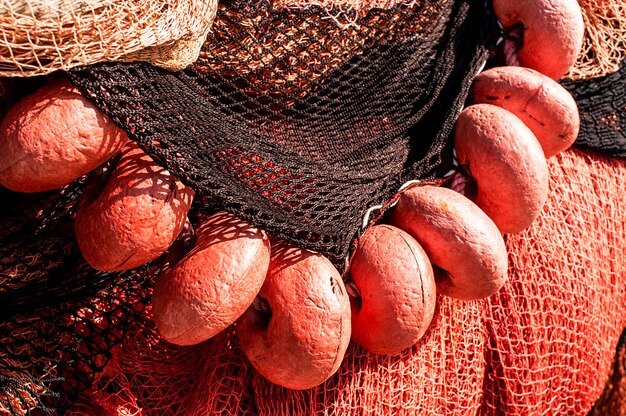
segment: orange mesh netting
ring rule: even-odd
[[[490,364],[485,386],[484,414],[519,414],[585,414],[600,395],[609,372],[618,338],[626,323],[625,301],[626,277],[626,193],[622,190],[626,175],[626,163],[622,160],[610,160],[577,151],[571,151],[549,160],[551,177],[550,198],[532,229],[520,234],[508,236],[511,282],[498,294],[490,298],[487,306],[485,322],[490,341],[487,358]]]
[[[551,175],[551,195],[541,217],[524,233],[507,237],[510,260],[510,281],[499,294],[483,301],[465,303],[440,297],[438,309],[431,327],[423,339],[411,349],[392,357],[375,356],[351,344],[340,371],[323,385],[308,391],[290,391],[271,384],[256,373],[244,357],[231,330],[195,347],[173,347],[160,339],[149,322],[139,323],[125,340],[113,361],[115,368],[81,399],[76,415],[97,415],[104,402],[112,414],[170,415],[241,414],[283,415],[411,414],[454,415],[495,414],[522,415],[586,414],[601,393],[609,372],[618,338],[626,323],[626,264],[624,250],[626,239],[626,194],[622,191],[626,176],[626,162],[572,150],[549,160]]]
[[[122,387],[120,396],[116,398],[107,397],[107,404],[120,407],[119,397],[132,397],[142,409],[141,415],[198,415],[217,414],[304,415],[319,413],[341,415],[362,413],[364,409],[380,410],[384,414],[396,414],[403,411],[413,413],[427,409],[437,409],[471,415],[480,404],[484,370],[484,334],[480,322],[481,309],[478,302],[464,303],[442,297],[438,312],[431,329],[420,344],[398,356],[386,357],[369,354],[353,344],[337,374],[324,384],[311,390],[299,391],[288,390],[270,383],[252,369],[240,348],[232,331],[221,334],[213,339],[195,347],[179,347],[171,345],[160,339],[150,323],[137,326],[127,338],[119,356],[120,372],[110,380],[103,380],[97,389],[86,394],[77,409],[89,408],[102,401],[103,391],[112,386]]]

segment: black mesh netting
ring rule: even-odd
[[[613,156],[626,157],[626,62],[622,62],[618,71],[601,77],[585,80],[571,81],[571,79],[562,83],[572,94],[576,98],[581,118],[581,130],[576,142],[577,146],[593,150]]]
[[[142,64],[102,64],[73,71],[69,76],[82,90],[154,158],[204,197],[206,203],[225,209],[297,245],[324,253],[340,266],[366,209],[390,197],[406,179],[432,177],[443,172],[452,152],[444,156],[448,136],[473,77],[487,57],[494,25],[482,1],[424,1],[414,6],[372,11],[352,26],[343,29],[322,10],[315,7],[301,11],[274,10],[267,1],[241,0],[223,2],[200,58],[192,68],[173,74]]]
[[[75,399],[78,393],[88,387],[110,358],[112,347],[121,341],[130,322],[140,315],[146,304],[145,287],[147,280],[139,277],[145,270],[120,274],[100,273],[93,270],[83,261],[73,237],[73,224],[71,217],[81,186],[77,184],[57,192],[34,195],[15,193],[0,187],[0,223],[0,361],[0,414],[27,414],[37,408],[37,414],[65,405]]]

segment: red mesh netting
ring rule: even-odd
[[[484,413],[523,415],[586,414],[602,391],[612,362],[617,341],[626,323],[625,301],[626,279],[626,194],[624,190],[626,167],[624,160],[611,160],[576,151],[571,151],[550,160],[551,183],[549,200],[542,215],[529,231],[508,237],[511,282],[497,295],[490,298],[487,307],[485,321],[490,341],[487,358],[490,364],[485,386]]]
[[[352,344],[338,373],[326,383],[314,389],[302,391],[293,391],[271,384],[253,370],[243,354],[232,331],[228,331],[202,344],[192,347],[180,347],[169,344],[159,338],[151,324],[137,325],[127,338],[117,359],[122,371],[115,376],[100,383],[99,388],[85,395],[73,415],[100,415],[86,410],[98,408],[104,401],[109,409],[124,409],[120,414],[162,415],[253,414],[257,415],[361,414],[364,409],[378,410],[384,414],[397,414],[402,411],[414,413],[423,409],[446,409],[455,414],[472,414],[479,405],[485,367],[484,356],[485,338],[480,321],[481,309],[479,302],[466,303],[442,297],[439,309],[431,329],[420,344],[398,356],[386,357],[370,354]],[[141,413],[123,413],[133,408],[135,402],[142,408]],[[117,396],[105,393],[117,390],[121,393]],[[129,403],[121,403],[119,398],[128,398]]]
[[[345,415],[378,414],[382,415],[419,414],[423,413],[468,415],[474,413],[482,398],[481,388],[485,366],[484,356],[485,340],[480,319],[481,311],[479,302],[466,302],[440,297],[438,310],[429,330],[420,343],[396,356],[381,356],[368,353],[352,343],[338,372],[331,380],[314,389],[305,391],[291,391],[272,384],[255,374],[253,387],[259,415],[307,415],[314,414]]]
[[[352,344],[338,373],[322,386],[308,391],[289,391],[273,385],[255,373],[244,357],[231,330],[195,347],[173,347],[158,338],[150,324],[138,325],[125,340],[114,361],[120,368],[108,370],[115,376],[105,378],[88,394],[84,395],[75,415],[99,415],[104,402],[112,411],[105,414],[178,415],[235,414],[287,415],[407,414],[460,415],[487,414],[586,414],[602,391],[611,365],[618,338],[626,323],[626,264],[624,250],[626,239],[626,193],[622,190],[626,179],[626,161],[606,158],[573,150],[549,160],[551,175],[551,198],[531,230],[507,238],[510,260],[510,282],[499,294],[484,301],[465,303],[441,297],[433,324],[423,339],[410,350],[393,357],[375,356]]]

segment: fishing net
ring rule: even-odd
[[[563,84],[574,96],[580,109],[581,126],[579,135],[576,142],[577,146],[590,149],[614,156],[626,157],[626,61],[624,61],[616,72],[592,79],[587,82],[583,81],[564,81]]]
[[[442,298],[432,328],[419,345],[394,357],[386,357],[369,354],[353,344],[337,374],[321,386],[306,391],[292,391],[272,384],[256,373],[245,357],[233,332],[229,330],[202,344],[192,347],[179,347],[166,343],[158,335],[147,317],[136,326],[123,344],[119,356],[119,371],[111,377],[101,379],[94,389],[85,394],[74,408],[92,416],[87,410],[102,399],[102,394],[108,390],[106,401],[116,407],[128,405],[120,398],[131,398],[132,405],[143,415],[204,415],[211,414],[234,415],[302,415],[323,414],[346,415],[367,413],[378,414],[413,414],[428,410],[437,410],[470,414],[478,408],[482,395],[481,388],[485,364],[483,356],[485,344],[484,333],[480,321],[481,311],[479,303],[466,303]],[[455,368],[446,373],[441,370],[451,365]]]
[[[217,0],[155,0],[0,0],[0,76],[29,76],[45,74],[57,70],[66,70],[75,66],[91,64],[96,62],[122,60],[128,61],[141,60],[172,70],[181,69],[194,61],[210,27],[215,11]]]
[[[320,8],[297,12],[273,10],[268,2],[243,1],[223,3],[212,33],[194,67],[174,75],[144,64],[103,64],[75,71],[71,76],[97,99],[90,87],[102,94],[102,106],[117,111],[115,120],[142,124],[125,126],[135,139],[154,150],[156,159],[204,192],[204,205],[224,206],[244,217],[261,220],[269,230],[318,248],[341,263],[366,207],[392,193],[407,175],[436,176],[444,166],[442,154],[455,117],[467,93],[469,82],[487,56],[487,29],[495,26],[483,3],[433,2],[376,11],[361,18],[358,26],[340,27]],[[9,309],[2,322],[3,346],[8,383],[1,401],[8,411],[21,415],[31,408],[64,407],[101,371],[113,347],[134,320],[136,306],[146,306],[147,296],[139,296],[149,274],[158,272],[158,261],[146,270],[119,274],[96,273],[84,264],[74,243],[72,217],[79,188],[51,195],[49,200],[9,193],[5,199],[15,210],[4,215],[23,219],[25,223],[0,241],[0,258],[5,259],[3,295],[16,309]],[[100,330],[92,317],[101,315],[110,326]],[[110,323],[111,310],[128,316]],[[105,303],[105,312],[99,313],[99,295]],[[49,232],[57,245],[46,244]],[[22,329],[30,331],[27,340],[22,339]],[[42,329],[34,322],[50,322]],[[31,357],[42,357],[38,366]],[[151,143],[160,134],[163,141]],[[380,158],[370,154],[380,150]]]
[[[447,139],[472,79],[487,57],[490,34],[495,24],[483,2],[449,1],[424,1],[411,7],[401,6],[388,10],[375,10],[358,20],[358,25],[341,28],[317,7],[300,11],[276,10],[266,1],[239,0],[221,3],[212,31],[194,66],[179,73],[168,73],[145,64],[101,64],[71,71],[71,79],[151,156],[195,190],[199,197],[299,246],[323,253],[342,267],[351,240],[367,208],[389,198],[405,180],[440,176],[452,159]],[[447,160],[442,155],[448,145]]]
[[[377,9],[390,9],[400,5],[411,6],[418,2],[415,0],[273,0],[273,7],[277,9],[285,8],[294,10],[315,7],[320,8],[327,13],[327,18],[332,19],[338,24],[347,26],[357,24],[358,18],[363,16],[372,10]]]
[[[626,324],[626,196],[620,183],[626,174],[626,161],[602,158],[577,151],[571,151],[550,160],[550,196],[541,216],[527,232],[508,236],[510,274],[514,277],[499,293],[489,298],[485,320],[489,343],[487,355],[488,369],[484,387],[485,397],[481,414],[530,414],[534,415],[581,414],[588,412],[602,391],[610,369],[618,339]]]
[[[391,357],[369,354],[352,343],[337,374],[321,386],[305,391],[292,391],[273,385],[255,372],[245,358],[231,329],[204,343],[190,347],[173,346],[160,338],[149,318],[149,309],[125,339],[117,356],[117,370],[99,380],[93,389],[82,396],[75,415],[95,415],[88,410],[100,406],[123,413],[127,408],[140,415],[246,415],[345,415],[349,414],[516,415],[586,414],[600,395],[610,370],[617,341],[626,323],[626,260],[623,248],[626,241],[626,196],[622,190],[626,174],[626,162],[577,151],[569,151],[550,160],[551,196],[540,218],[525,232],[507,237],[510,265],[510,281],[500,293],[484,301],[462,302],[440,296],[432,325],[422,340],[410,349]]]
[[[622,0],[578,0],[583,16],[585,27],[584,43],[575,65],[565,77],[575,79],[587,79],[609,74],[616,71],[620,63],[626,56],[626,43],[626,3]],[[274,5],[292,8],[302,8],[320,6],[328,10],[330,16],[342,24],[350,24],[360,15],[376,7],[388,8],[398,4],[412,4],[413,0],[276,0]]]
[[[585,35],[582,50],[578,57],[576,64],[570,71],[567,76],[576,79],[587,79],[601,76],[615,72],[626,56],[626,3],[622,0],[577,0],[582,9],[585,28]]]
[[[152,279],[159,271],[160,259],[142,269],[121,273],[99,273],[84,265],[74,241],[72,216],[82,182],[56,192],[25,196],[1,189],[0,218],[7,227],[0,229],[0,375],[0,413],[22,414],[72,406],[72,415],[185,414],[469,414],[484,413],[525,414],[586,413],[599,395],[606,380],[618,335],[624,326],[625,161],[572,150],[551,160],[552,198],[531,230],[508,238],[512,279],[502,292],[486,301],[464,303],[441,297],[432,328],[418,345],[394,357],[376,357],[353,345],[338,373],[322,386],[301,393],[273,386],[256,373],[243,355],[231,328],[208,342],[192,347],[175,347],[160,338],[150,320],[149,296]],[[480,2],[453,1],[400,4],[352,16],[326,5],[276,10],[268,1],[222,1],[212,30],[194,66],[175,74],[140,63],[110,63],[72,70],[70,78],[158,161],[198,191],[197,205],[226,209],[298,245],[326,253],[341,268],[366,209],[389,198],[406,179],[439,177],[452,166],[451,130],[472,80],[499,36],[490,9]],[[584,115],[621,102],[598,88],[602,79],[571,83],[572,92],[590,90],[588,100],[581,100],[584,141],[605,130],[611,144],[623,137],[622,117],[615,123],[595,123]],[[620,76],[610,88],[623,88],[625,78]]]
[[[277,0],[273,3],[275,8],[303,8],[315,6],[318,6],[330,11],[345,10],[351,9],[358,13],[367,12],[373,9],[388,9],[401,4],[408,5],[416,3],[414,0]]]
[[[111,347],[120,342],[125,333],[126,322],[142,312],[146,302],[135,274],[118,275],[97,273],[84,262],[74,241],[71,215],[81,187],[77,184],[57,192],[35,195],[17,194],[2,188],[0,194],[3,203],[0,209],[0,218],[3,225],[0,231],[0,344],[0,414],[28,414],[32,409],[46,410],[66,406],[90,385],[109,359]]]

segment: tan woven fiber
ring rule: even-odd
[[[169,70],[179,70],[192,63],[197,57],[201,45],[206,37],[216,13],[217,0],[0,0],[0,76],[33,76],[103,61],[146,61]]]
[[[585,36],[582,50],[575,66],[567,76],[576,79],[584,79],[596,77],[617,71],[619,64],[626,56],[626,0],[579,0],[585,25]]]

